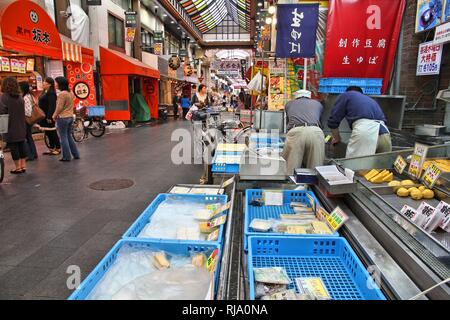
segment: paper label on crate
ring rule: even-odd
[[[211,229],[212,228],[222,225],[226,223],[227,215],[226,214],[212,220],[208,223],[208,225]]]
[[[316,214],[316,216],[319,220],[323,221],[327,221],[327,218],[329,214],[323,207],[319,206],[318,206]]]
[[[231,205],[231,201],[219,207],[215,210],[213,212],[210,219],[211,219],[217,216],[223,212],[230,209]]]
[[[283,206],[283,192],[281,191],[263,191],[263,196],[264,202],[266,206]]]
[[[335,232],[340,229],[349,218],[348,217],[340,207],[336,207],[326,218],[326,220],[333,231]]]
[[[441,201],[441,203],[436,207],[439,208],[443,215],[443,218],[440,224],[439,223],[439,227],[448,232],[450,232],[450,205],[443,201]]]
[[[402,156],[399,155],[396,159],[394,163],[394,169],[400,174],[402,174],[405,169],[407,165],[407,163]]]
[[[235,180],[234,175],[233,177],[229,179],[222,184],[222,187],[225,188],[233,183],[234,183]]]
[[[308,200],[311,208],[314,213],[316,213],[316,205],[315,200],[313,196],[311,194],[307,193]]]
[[[434,213],[435,209],[435,208],[425,202],[422,202],[421,204],[416,211],[417,211],[417,215],[414,216],[412,220],[417,226],[422,227],[426,224],[428,218]]]
[[[427,232],[431,232],[435,230],[441,223],[445,218],[446,214],[448,215],[450,212],[450,206],[446,203],[442,201],[441,201],[435,209],[432,215],[425,221],[424,228]]]
[[[214,272],[216,267],[216,263],[218,258],[218,249],[215,249],[208,258],[206,264],[207,270],[210,272]]]
[[[217,241],[219,237],[219,235],[220,229],[216,229],[216,230],[210,233],[207,237],[207,241]]]
[[[403,215],[407,218],[411,220],[417,215],[417,211],[413,208],[407,205],[404,205],[400,212],[401,212],[402,216]]]
[[[440,169],[434,162],[429,165],[424,174],[422,178],[422,180],[426,187],[430,189],[432,189],[437,181],[440,177],[442,173],[441,169]]]

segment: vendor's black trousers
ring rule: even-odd
[[[47,135],[49,142],[49,148],[52,149],[61,149],[59,137],[58,136],[56,130],[52,130],[50,131],[45,131],[46,136]]]
[[[31,126],[27,124],[26,127],[27,131],[26,132],[26,136],[27,142],[26,140],[27,149],[28,159],[33,160],[38,158],[36,147],[33,139],[32,132],[32,126]]]

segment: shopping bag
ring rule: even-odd
[[[189,110],[187,114],[186,115],[185,119],[189,121],[191,121],[192,120],[193,112],[198,110],[198,107],[194,106],[192,106]]]
[[[247,86],[249,90],[255,91],[257,92],[261,92],[261,87],[263,81],[263,92],[265,89],[266,91],[266,77],[264,77],[264,81],[262,78],[263,78],[260,72],[258,70],[258,72],[249,83]]]
[[[44,119],[45,119],[46,116],[43,110],[33,101],[32,113],[30,117],[26,117],[25,119],[27,124],[31,126],[32,126],[37,123]]]

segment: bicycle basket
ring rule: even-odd
[[[9,115],[7,114],[3,115],[0,115],[0,134],[7,133],[8,131],[8,129]]]
[[[90,117],[104,117],[105,115],[105,107],[103,106],[90,106],[92,107],[87,107],[87,116]]]

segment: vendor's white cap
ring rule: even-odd
[[[312,94],[311,91],[305,90],[299,90],[294,93],[295,100],[296,99],[303,97],[310,98],[311,98]]]

